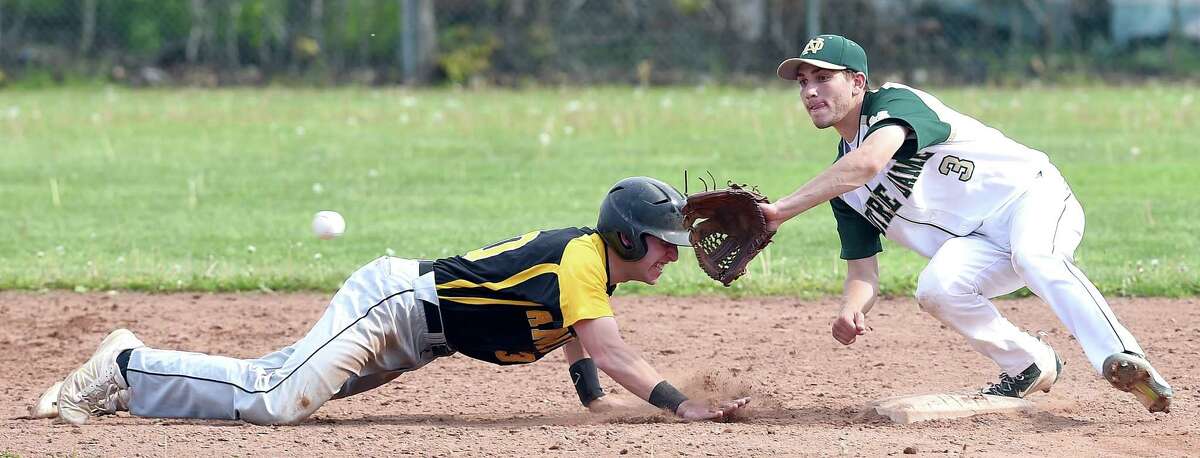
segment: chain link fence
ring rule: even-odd
[[[507,0],[0,0],[0,82],[47,82],[102,78],[133,85],[181,84],[202,85],[296,82],[315,84],[687,84],[699,82],[737,83],[771,78],[780,59],[797,54],[811,34],[836,32],[856,40],[868,50],[874,79],[946,84],[1017,83],[1033,80],[1188,78],[1200,68],[1200,0]]]

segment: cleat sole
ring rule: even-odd
[[[1105,377],[1113,387],[1119,390],[1132,393],[1139,402],[1151,412],[1159,412],[1168,413],[1173,394],[1169,388],[1154,382],[1149,372],[1139,365],[1126,360],[1110,361],[1105,368]]]

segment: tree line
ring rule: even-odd
[[[869,49],[873,69],[903,78],[955,82],[987,82],[1007,77],[1050,76],[1057,72],[1130,71],[1189,72],[1196,55],[1194,42],[1175,40],[1146,44],[1135,52],[1147,54],[1132,64],[1113,64],[1106,58],[1120,51],[1110,41],[1113,2],[1089,0],[1028,1],[864,0],[117,0],[0,0],[0,71],[11,79],[44,73],[57,80],[75,75],[89,75],[147,84],[170,81],[200,84],[258,84],[281,78],[321,83],[551,83],[670,83],[768,78],[780,58],[796,54],[812,32],[833,32],[848,35]]]

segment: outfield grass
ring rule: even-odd
[[[780,83],[767,89],[685,88],[643,90],[620,88],[473,92],[352,89],[322,90],[267,89],[136,91],[103,88],[0,93],[0,228],[0,289],[332,290],[356,267],[384,253],[416,258],[447,257],[530,229],[593,224],[598,203],[611,183],[630,175],[653,175],[682,187],[682,169],[755,184],[772,198],[788,193],[833,161],[837,133],[813,129],[793,90]],[[1200,293],[1200,237],[1191,225],[1200,222],[1200,142],[1195,134],[1200,115],[1193,88],[1164,87],[1045,89],[975,89],[936,91],[947,103],[1048,154],[1068,178],[1088,214],[1087,234],[1077,254],[1079,264],[1107,294],[1189,296]],[[843,269],[830,210],[823,205],[785,225],[766,254],[752,266],[752,276],[727,289],[703,277],[687,250],[654,292],[676,294],[715,292],[817,295],[839,292]],[[881,258],[884,290],[896,294],[910,292],[924,260],[892,244]],[[334,241],[319,241],[309,233],[310,216],[322,209],[338,210],[348,218],[348,234]]]

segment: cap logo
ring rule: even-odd
[[[815,53],[819,51],[823,48],[824,44],[824,39],[821,37],[816,37],[809,41],[803,49],[802,55],[806,54]]]

